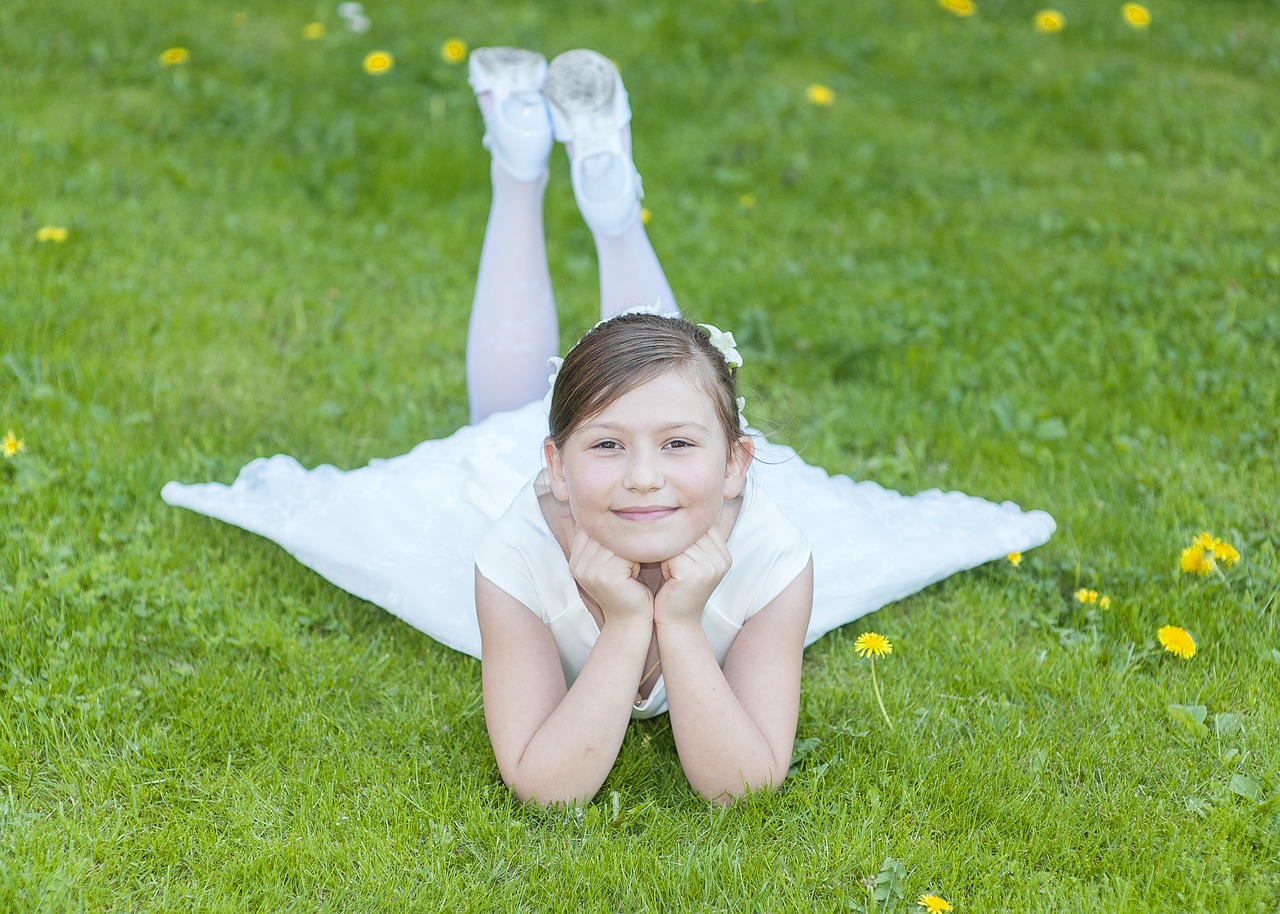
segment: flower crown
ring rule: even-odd
[[[707,332],[712,346],[720,352],[729,368],[735,371],[743,366],[744,361],[736,346],[736,342],[731,331],[723,331],[713,325],[704,323],[696,325]],[[564,362],[564,358],[556,356],[548,359],[548,366],[552,369],[548,379],[549,390],[544,400],[544,409],[549,415],[551,399],[554,393],[554,386],[560,370]],[[616,317],[628,314],[649,314],[678,320],[680,315],[649,306],[638,306],[619,313]],[[739,396],[736,401],[740,429],[746,430],[748,426],[744,415],[745,397]],[[607,318],[595,324],[596,328],[614,318]]]

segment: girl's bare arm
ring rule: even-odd
[[[482,677],[485,717],[500,773],[517,798],[547,806],[588,802],[599,789],[614,764],[626,730],[652,632],[652,620],[639,615],[607,618],[590,656],[571,689],[567,687],[554,639],[542,619],[476,571],[476,602],[482,638]]]
[[[813,572],[811,562],[783,592],[744,624],[720,669],[699,621],[686,618],[657,626],[658,637],[672,729],[681,763],[691,786],[710,801],[728,802],[750,791],[779,786],[785,778],[790,764],[798,717],[803,644],[812,606]]]

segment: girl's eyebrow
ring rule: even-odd
[[[700,423],[692,421],[673,421],[654,427],[655,431],[667,431],[684,428],[693,429],[706,433],[708,429]],[[618,431],[624,431],[633,430],[628,426],[620,423],[604,422],[587,422],[582,429],[594,429]]]

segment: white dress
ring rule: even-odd
[[[549,629],[555,641],[567,684],[571,686],[583,668],[601,632],[582,598],[558,540],[547,525],[538,498],[546,490],[545,473],[541,473],[518,493],[509,508],[482,539],[475,553],[476,566],[487,579],[537,614]],[[811,555],[806,536],[789,520],[761,487],[752,485],[745,490],[740,511],[726,543],[733,564],[710,597],[702,616],[702,627],[718,663],[722,666],[739,631],[750,617],[770,603],[803,571]],[[632,718],[653,717],[668,710],[664,678],[660,676],[647,697],[633,705]]]
[[[495,414],[444,439],[426,441],[400,457],[372,460],[368,466],[346,472],[325,464],[309,471],[292,458],[282,455],[250,461],[232,485],[167,483],[161,493],[164,500],[266,536],[336,585],[382,607],[443,644],[479,658],[480,640],[474,604],[475,551],[482,537],[539,470],[547,420],[540,401],[516,410]],[[806,642],[961,570],[1045,543],[1056,528],[1053,518],[1041,511],[1024,511],[1010,501],[998,504],[955,492],[927,491],[909,497],[806,464],[788,447],[769,443],[755,432],[758,452],[749,483],[764,489],[809,541],[815,570],[814,604]]]

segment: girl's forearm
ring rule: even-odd
[[[673,734],[681,763],[691,786],[708,799],[725,803],[749,791],[779,785],[787,774],[759,727],[750,717],[724,676],[699,621],[657,626],[658,639]]]
[[[625,734],[652,633],[649,620],[606,622],[583,669],[554,712],[546,719],[527,746],[508,785],[521,801],[533,799],[543,806],[586,803],[596,794],[613,766]]]

